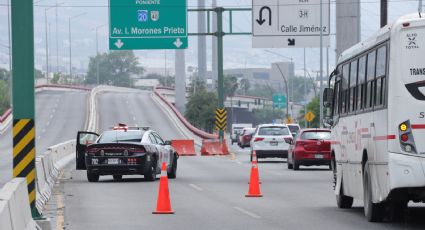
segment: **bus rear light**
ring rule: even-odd
[[[410,25],[410,23],[408,22],[406,22],[402,24],[404,28],[405,27],[409,27]]]
[[[400,142],[401,150],[410,153],[417,153],[416,148],[415,142],[413,134],[411,125],[409,120],[406,121],[401,123],[398,127],[399,140]]]
[[[409,138],[407,134],[402,134],[400,139],[402,140],[400,141],[406,142],[410,139]]]
[[[400,131],[404,132],[407,131],[407,125],[404,123],[402,123],[399,127]]]

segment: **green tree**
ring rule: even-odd
[[[274,93],[276,92],[271,85],[267,84],[266,85],[258,84],[258,83],[254,85],[254,87],[249,90],[248,90],[246,95],[251,96],[266,98],[271,100]]]
[[[144,69],[139,66],[138,58],[135,56],[133,51],[113,51],[109,53],[99,54],[95,57],[91,57],[89,62],[89,66],[86,79],[86,84],[97,84],[97,76],[99,76],[99,84],[108,84],[117,86],[132,87],[134,84],[133,79],[129,76],[134,75],[143,75]]]
[[[240,82],[240,88],[242,91],[244,95],[246,95],[251,86],[250,83],[249,79],[244,78],[244,80],[243,78]]]
[[[1,68],[0,69],[0,80],[6,81],[6,82],[8,81],[10,72],[8,70]]]
[[[2,115],[9,107],[10,109],[10,99],[9,88],[7,82],[3,80],[0,80],[0,115]]]
[[[170,87],[174,87],[175,83],[175,77],[173,76],[160,76],[162,77],[158,78],[159,82],[162,86]]]
[[[289,79],[288,83],[289,95],[294,97],[289,99],[294,102],[304,102],[305,98],[304,97],[306,93],[305,92],[305,88],[306,86],[307,94],[312,90],[316,91],[315,87],[314,89],[313,87],[314,83],[315,82],[308,78],[306,82],[304,78],[305,77],[298,77],[296,76]]]
[[[312,121],[307,124],[309,124],[308,127],[313,128],[319,128],[320,126],[320,101],[319,97],[314,97],[311,102],[307,104],[307,112],[312,112],[315,116],[316,117]],[[300,118],[299,116],[300,125],[304,125],[305,119],[304,120],[304,116],[306,113],[303,108],[300,112]]]
[[[225,76],[224,79],[224,94],[225,98],[229,97],[233,97],[235,95],[237,88],[238,90],[239,85],[236,77],[234,76]]]
[[[254,116],[260,124],[261,123],[270,123],[274,120],[279,119],[284,119],[284,114],[283,110],[279,109],[267,108],[263,108],[265,109],[254,109],[253,112]]]
[[[34,69],[34,75],[36,79],[39,79],[45,77],[45,73],[44,75],[43,72],[37,69]]]
[[[195,93],[190,96],[187,104],[186,109],[185,116],[191,124],[203,130],[210,132],[212,131],[214,126],[215,118],[214,112],[218,103],[218,99],[216,94],[211,92],[207,92],[200,84],[199,90],[198,88]]]

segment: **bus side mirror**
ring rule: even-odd
[[[332,105],[334,92],[332,88],[325,88],[323,94],[323,106],[326,108],[330,108],[331,106]]]

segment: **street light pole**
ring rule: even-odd
[[[323,82],[323,0],[320,0],[320,92],[319,96],[320,100],[320,111],[319,122],[321,129],[323,126],[322,122],[323,118],[323,99],[322,94],[324,89],[322,88],[324,87]]]
[[[304,62],[303,60],[304,64],[304,114],[307,114],[307,88],[306,84],[307,86],[306,71],[306,48],[304,48]],[[307,121],[308,120],[304,119],[304,127],[307,128]]]
[[[59,73],[59,50],[58,33],[59,33],[58,30],[58,9],[59,3],[58,5],[58,0],[56,0],[56,7],[55,14],[56,28],[55,33],[56,31],[56,40],[55,38],[56,42],[56,72]]]
[[[86,13],[80,13],[80,14],[70,17],[69,18],[69,29],[68,27],[69,31],[68,30],[69,34],[69,65],[70,79],[72,79],[72,42],[71,38],[72,40],[71,27],[71,20],[81,16],[85,14]]]
[[[95,28],[96,32],[96,58],[95,56],[96,64],[96,69],[97,85],[101,84],[100,83],[99,70],[99,62],[98,58],[99,53],[98,36],[98,30],[106,25],[107,24],[102,24],[104,25],[100,25]]]
[[[12,80],[12,53],[11,36],[10,19],[10,8],[11,2],[8,0],[7,6],[8,6],[7,12],[8,14],[8,33],[8,40],[9,48],[8,46],[9,52],[9,78],[8,78],[10,90],[12,88],[12,84],[11,86]]]

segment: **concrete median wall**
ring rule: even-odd
[[[37,191],[36,207],[41,214],[45,205],[49,200],[51,196],[53,187],[59,176],[61,170],[69,163],[75,159],[76,140],[71,140],[48,148],[44,154],[37,157],[35,162],[36,172],[36,193]],[[8,230],[41,229],[33,220],[31,214],[28,198],[28,192],[25,178],[15,178],[6,184],[0,191],[0,229]],[[97,125],[96,106],[95,95],[105,89],[101,87],[97,87],[91,91],[88,103],[89,115],[87,118],[86,125],[89,130],[95,130]],[[47,89],[60,90],[91,90],[85,87],[50,85],[36,86],[36,91]],[[8,124],[6,124],[6,119],[11,119],[12,116],[11,111],[2,117],[0,128],[6,128]]]
[[[36,224],[32,218],[28,200],[28,193],[26,179],[24,178],[15,178],[6,184],[0,191],[0,226],[2,230],[41,230],[41,228]]]

